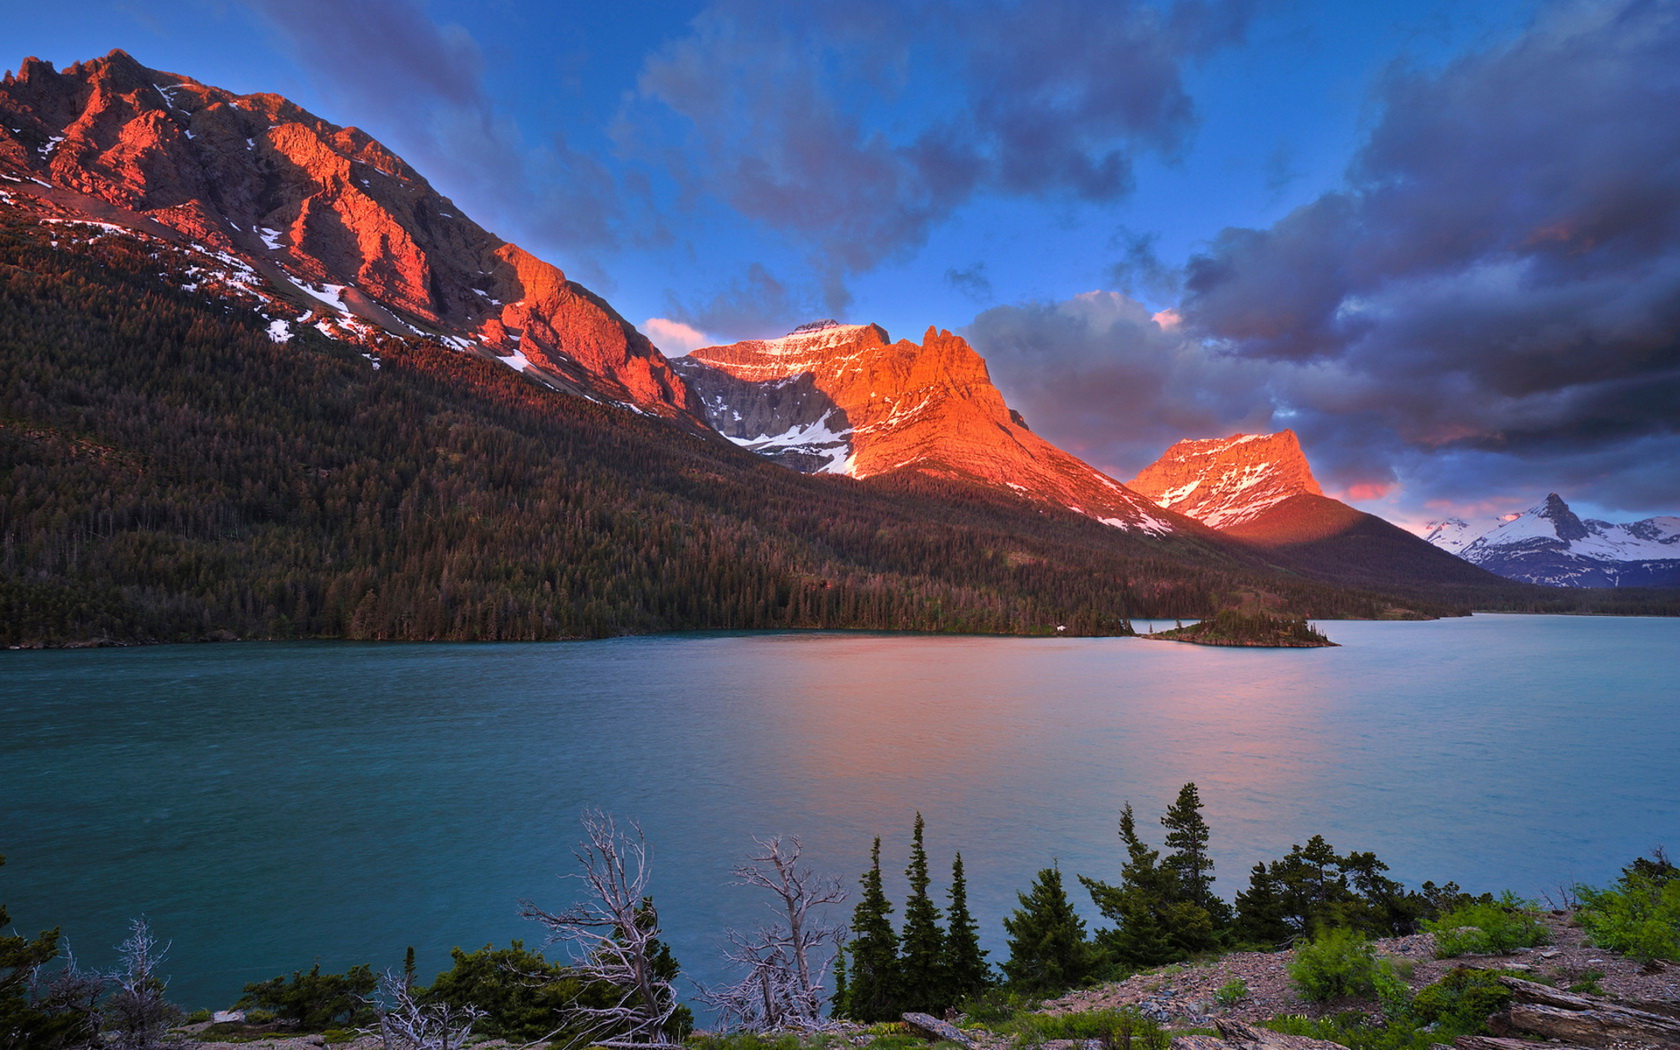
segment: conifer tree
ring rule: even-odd
[[[905,919],[902,937],[901,979],[901,1005],[904,1010],[938,1013],[951,1004],[945,999],[948,982],[943,970],[945,938],[939,927],[939,911],[926,893],[930,882],[924,843],[924,819],[918,811],[915,818],[910,861],[906,874],[911,891],[905,905]]]
[[[1030,892],[1017,895],[1021,905],[1003,921],[1008,936],[1009,957],[1003,964],[1004,974],[1010,983],[1028,994],[1054,994],[1081,983],[1095,968],[1096,954],[1086,937],[1083,922],[1076,914],[1067,898],[1059,868],[1054,867],[1041,870]]]
[[[948,982],[946,995],[947,1005],[953,1005],[981,992],[992,982],[990,967],[985,958],[986,953],[979,945],[979,928],[968,908],[965,873],[960,851],[953,862],[951,887],[948,892],[948,929],[945,945],[944,971]]]
[[[1209,904],[1215,899],[1212,890],[1214,864],[1208,856],[1209,829],[1201,814],[1202,803],[1195,783],[1190,781],[1182,787],[1176,801],[1160,820],[1167,831],[1165,844],[1169,852],[1161,864],[1177,877],[1179,898],[1212,911]]]
[[[851,925],[853,937],[847,949],[850,958],[847,989],[844,1003],[839,1005],[844,1016],[861,1021],[896,1020],[899,1014],[900,966],[897,937],[890,919],[892,907],[884,892],[880,866],[880,838],[876,837],[873,844],[871,868],[860,880],[864,891],[855,909]]]

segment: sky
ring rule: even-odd
[[[1621,522],[1680,509],[1680,0],[1200,0],[524,2],[520,0],[119,0],[0,3],[0,68],[34,54],[60,67],[122,47],[144,64],[239,92],[275,91],[331,122],[361,127],[403,156],[479,224],[553,262],[599,293],[673,356],[707,343],[776,336],[815,318],[874,324],[917,342],[929,325],[963,334],[985,358],[1001,392],[1040,434],[1125,481],[1178,440],[1294,428],[1326,492],[1412,528],[1448,515],[1483,520],[1562,494],[1579,514]]]

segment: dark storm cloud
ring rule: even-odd
[[[1167,6],[1109,0],[1050,0],[1029,4],[861,3],[802,10],[763,0],[727,0],[697,16],[688,35],[648,58],[641,72],[638,95],[621,116],[617,135],[624,151],[663,169],[691,194],[719,199],[740,214],[785,235],[824,267],[829,305],[846,298],[835,282],[923,244],[931,228],[980,192],[1111,202],[1131,190],[1133,158],[1143,151],[1174,152],[1195,122],[1193,107],[1181,80],[1184,64],[1240,38],[1248,18],[1247,2],[1181,2]]]
[[[1062,302],[1002,306],[981,313],[964,333],[986,360],[996,386],[1039,434],[1123,479],[1154,460],[1167,447],[1183,437],[1224,435],[1237,430],[1269,429],[1273,408],[1264,390],[1273,368],[1265,363],[1218,357],[1176,329],[1170,316],[1155,317],[1138,301],[1114,292],[1090,292]]]
[[[1005,391],[1053,437],[1128,476],[1176,439],[1287,426],[1296,429],[1326,490],[1360,500],[1392,494],[1414,506],[1477,503],[1486,511],[1521,509],[1551,491],[1633,515],[1680,511],[1680,120],[1680,5],[1670,2],[1550,5],[1518,40],[1431,71],[1395,70],[1380,87],[1380,115],[1343,188],[1303,206],[1268,229],[1228,229],[1188,267],[1181,325],[1152,323],[1141,306],[1119,296],[1090,295],[1048,306],[1000,308],[977,317],[970,334]]]
[[[1296,210],[1268,230],[1228,229],[1188,269],[1184,314],[1191,330],[1245,359],[1330,364],[1344,376],[1345,410],[1372,414],[1386,431],[1419,448],[1479,448],[1503,451],[1621,443],[1639,435],[1673,434],[1680,415],[1680,120],[1680,7],[1671,2],[1553,4],[1515,43],[1458,60],[1438,71],[1395,70],[1381,88],[1381,117],[1350,170],[1347,187]]]

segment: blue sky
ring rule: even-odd
[[[120,47],[147,65],[241,92],[275,91],[334,123],[360,126],[396,150],[485,227],[563,266],[675,354],[693,343],[778,334],[815,317],[874,323],[914,340],[930,325],[965,333],[988,360],[998,386],[1038,431],[1124,480],[1177,439],[1294,426],[1327,491],[1403,523],[1522,509],[1556,489],[1580,512],[1621,519],[1680,510],[1680,5],[1675,2],[1127,0],[588,3],[264,0],[26,4],[3,0],[10,68],[31,53],[61,66]]]

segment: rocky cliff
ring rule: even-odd
[[[1184,440],[1173,445],[1160,458],[1128,482],[1129,487],[1163,505],[1218,529],[1227,529],[1258,517],[1266,510],[1298,494],[1323,495],[1294,433],[1288,429],[1272,434],[1256,435],[1238,434],[1222,439]]]
[[[908,340],[893,341],[879,325],[845,325],[826,320],[797,329],[784,338],[701,348],[675,365],[701,395],[708,422],[737,443],[800,468],[865,478],[902,471],[983,484],[1041,503],[1067,508],[1115,527],[1160,534],[1196,528],[1031,432],[992,384],[984,361],[962,338],[930,327],[919,344]]]
[[[357,322],[403,336],[435,336],[462,350],[484,353],[555,386],[699,426],[699,402],[649,341],[601,300],[551,265],[481,229],[397,156],[357,128],[336,127],[274,94],[239,95],[144,66],[120,50],[59,72],[33,57],[0,82],[0,172],[10,202],[61,218],[86,218],[180,239],[239,261],[310,316]]]

